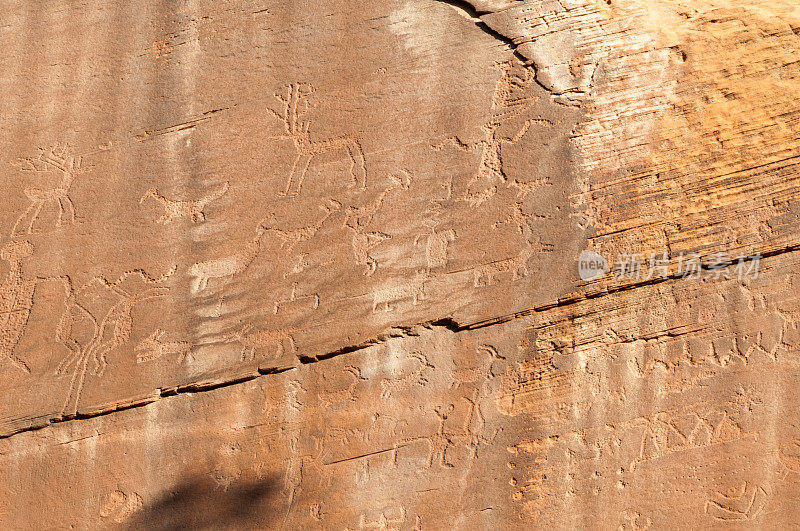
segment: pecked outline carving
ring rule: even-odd
[[[61,417],[71,417],[77,415],[80,399],[85,383],[90,359],[94,364],[92,375],[102,377],[108,364],[106,356],[130,340],[133,325],[132,312],[136,306],[146,301],[164,297],[170,291],[168,287],[160,286],[145,288],[135,293],[126,291],[122,286],[130,277],[137,277],[144,286],[162,284],[175,273],[178,267],[173,267],[164,276],[153,278],[141,269],[129,271],[123,274],[115,281],[111,281],[101,276],[94,278],[83,286],[71,292],[68,297],[65,310],[56,329],[56,341],[69,349],[69,354],[64,357],[56,369],[56,375],[71,375],[68,392],[60,413]],[[111,296],[116,301],[100,315],[95,315],[78,297],[94,289],[99,289],[101,293]],[[91,339],[83,342],[73,336],[75,326],[88,322],[93,332]]]
[[[63,283],[66,292],[70,293],[71,287],[69,277],[47,277],[25,278],[22,273],[21,264],[23,259],[33,255],[35,248],[28,240],[12,240],[4,245],[0,251],[0,259],[9,263],[9,270],[5,280],[0,286],[0,357],[8,359],[18,368],[28,374],[32,373],[26,362],[15,354],[14,350],[24,334],[33,305],[36,286],[40,283],[54,281]]]
[[[482,140],[470,143],[462,140],[457,136],[450,137],[432,146],[433,150],[439,152],[447,146],[451,146],[461,151],[469,153],[480,151],[480,158],[477,170],[468,183],[464,192],[455,200],[466,202],[475,207],[479,206],[497,193],[497,187],[501,184],[518,189],[518,196],[525,196],[535,189],[547,183],[543,180],[527,183],[510,178],[504,170],[502,151],[504,144],[513,145],[520,141],[535,124],[553,126],[551,121],[541,118],[527,119],[517,133],[509,137],[501,136],[498,131],[506,121],[517,117],[529,110],[537,100],[532,96],[515,96],[515,90],[525,90],[535,83],[535,73],[516,61],[512,60],[495,65],[501,71],[501,76],[496,84],[492,102],[492,118],[481,126],[484,136]],[[513,73],[515,66],[522,68],[523,75]]]
[[[242,346],[241,357],[242,361],[255,361],[256,350],[265,349],[274,346],[278,347],[274,358],[279,358],[285,354],[285,345],[287,342],[292,353],[297,351],[293,334],[298,331],[292,328],[266,329],[261,329],[253,331],[253,325],[246,324],[239,330],[230,334],[224,338],[224,342],[229,343],[238,343]]]
[[[47,149],[40,148],[38,157],[20,160],[23,170],[40,173],[56,170],[62,174],[58,184],[49,188],[44,188],[33,186],[26,187],[23,192],[30,202],[29,206],[16,220],[11,231],[11,236],[17,235],[19,226],[26,218],[30,217],[26,233],[31,234],[44,206],[50,203],[55,203],[58,208],[58,215],[55,224],[56,228],[60,228],[66,215],[70,224],[75,224],[75,208],[69,193],[76,177],[81,170],[83,157],[72,154],[70,146],[57,144]]]
[[[155,222],[160,224],[165,224],[170,223],[182,218],[190,218],[193,223],[203,222],[205,219],[205,214],[203,210],[211,203],[224,196],[229,191],[229,182],[225,181],[222,185],[212,188],[202,197],[196,200],[179,200],[169,199],[162,195],[156,187],[152,187],[140,198],[139,203],[143,204],[148,198],[152,198],[162,205],[166,213]]]
[[[282,103],[283,111],[279,112],[267,107],[268,112],[283,122],[285,133],[271,138],[276,140],[287,139],[292,140],[296,151],[296,157],[291,169],[286,188],[279,196],[296,196],[300,194],[309,165],[315,156],[333,151],[342,150],[346,152],[351,160],[350,172],[353,180],[352,186],[365,190],[367,178],[365,154],[356,135],[343,135],[322,140],[312,140],[310,132],[311,120],[302,120],[305,115],[319,105],[310,103],[308,98],[315,93],[315,88],[310,83],[292,83],[287,87],[285,96],[274,94],[275,98]]]

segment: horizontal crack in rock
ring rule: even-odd
[[[593,293],[586,293],[548,304],[507,315],[469,324],[460,324],[450,316],[413,325],[393,327],[379,337],[365,341],[357,345],[347,346],[328,353],[310,357],[298,357],[300,363],[304,365],[314,364],[343,355],[362,350],[396,339],[419,336],[422,331],[439,329],[454,333],[485,328],[506,323],[557,308],[567,307],[587,300],[599,298],[639,288],[682,279],[682,274],[618,286]],[[148,405],[160,399],[179,395],[206,392],[252,381],[267,376],[295,370],[297,366],[277,368],[265,368],[246,374],[236,375],[224,380],[208,380],[157,390],[150,395],[110,406],[94,412],[52,418],[40,417],[32,421],[36,424],[5,434],[0,434],[0,439],[5,439],[21,433],[40,430],[51,425],[74,420],[85,420]],[[768,259],[800,250],[800,243],[761,253],[761,259]],[[709,266],[703,265],[703,270],[711,270]],[[747,262],[752,261],[753,257],[743,259]]]

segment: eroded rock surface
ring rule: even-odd
[[[7,528],[219,527],[381,529],[446,529],[784,527],[797,521],[800,432],[795,419],[800,315],[797,230],[798,56],[800,10],[790,1],[538,0],[351,2],[331,1],[28,2],[13,0],[0,6],[0,125],[0,275],[0,522]],[[600,268],[597,275],[581,275],[581,255]]]

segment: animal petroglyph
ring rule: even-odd
[[[281,113],[269,108],[266,110],[284,123],[285,134],[273,138],[293,140],[296,154],[285,191],[281,195],[295,196],[300,194],[309,165],[315,156],[336,151],[345,151],[351,160],[350,172],[353,180],[352,185],[362,189],[366,189],[366,162],[363,150],[356,136],[352,135],[344,135],[316,141],[311,139],[310,129],[311,121],[303,119],[306,114],[318,105],[308,101],[315,91],[313,86],[303,83],[292,83],[287,88],[285,96],[278,94],[273,96],[280,101],[283,108]]]
[[[367,514],[361,514],[359,518],[359,530],[376,529],[382,531],[397,531],[403,527],[402,524],[405,524],[407,519],[407,512],[405,507],[400,506],[395,508],[387,509],[381,512],[379,516],[374,520],[368,520]]]
[[[414,306],[426,298],[426,283],[428,279],[427,273],[421,270],[417,272],[414,278],[403,284],[382,288],[376,291],[373,296],[373,313],[377,313],[382,306],[383,312],[389,312],[393,310],[396,304],[406,301],[411,301]]]
[[[476,350],[477,353],[487,355],[485,363],[481,365],[464,367],[458,366],[451,371],[450,376],[450,388],[456,389],[463,384],[472,384],[481,382],[489,378],[491,366],[493,362],[499,359],[504,359],[492,345],[481,345]]]
[[[396,392],[400,390],[408,390],[415,386],[423,386],[427,384],[429,380],[425,373],[436,369],[421,352],[414,352],[409,355],[409,358],[417,362],[419,367],[409,373],[398,377],[381,379],[379,383],[382,390],[381,395],[381,399],[388,399]]]
[[[333,200],[329,200],[319,207],[325,212],[322,218],[310,226],[287,230],[273,227],[268,225],[266,220],[262,220],[257,227],[255,237],[244,245],[240,250],[228,256],[194,264],[189,269],[189,274],[193,279],[191,288],[193,293],[198,293],[206,289],[210,279],[222,279],[234,276],[245,271],[256,258],[264,245],[263,240],[266,234],[274,236],[280,241],[280,248],[288,252],[292,250],[298,244],[312,239],[330,217],[341,208],[341,204]]]
[[[705,513],[718,520],[725,521],[751,521],[757,518],[765,506],[768,496],[766,490],[762,487],[758,487],[745,481],[738,488],[733,488],[726,492],[719,492],[705,503]]]
[[[244,245],[240,250],[224,257],[194,264],[189,269],[189,275],[193,277],[191,289],[193,293],[199,293],[207,288],[210,279],[222,279],[234,276],[246,270],[255,259],[262,247],[262,237],[268,229],[261,224],[256,228],[256,236]]]
[[[68,394],[61,411],[61,416],[72,416],[76,414],[88,371],[89,361],[93,362],[93,375],[102,376],[108,364],[106,356],[130,340],[133,326],[132,310],[139,304],[166,296],[170,288],[162,286],[150,287],[164,282],[175,273],[174,267],[162,277],[153,278],[141,270],[128,271],[113,283],[103,277],[97,277],[69,295],[64,313],[61,318],[56,331],[56,340],[70,351],[57,367],[56,375],[72,374]]]
[[[318,396],[321,403],[326,407],[336,404],[355,400],[355,390],[359,383],[366,379],[362,376],[360,368],[354,367],[346,367],[343,372],[350,375],[352,379],[350,383],[344,388],[334,391],[327,391],[321,392]]]
[[[341,203],[334,200],[329,200],[318,207],[326,213],[320,220],[309,226],[288,230],[275,228],[266,225],[266,221],[261,224],[266,227],[266,231],[279,239],[281,249],[291,250],[300,243],[310,240],[315,237],[318,232],[329,218],[336,212],[341,209]]]
[[[353,233],[351,242],[355,261],[357,265],[362,265],[368,267],[364,274],[366,276],[370,276],[374,274],[378,265],[377,260],[370,255],[370,251],[382,242],[391,239],[391,235],[377,231],[372,231],[368,232],[357,229],[352,229]]]
[[[137,363],[143,363],[161,358],[162,356],[177,355],[177,363],[182,363],[193,359],[192,344],[184,341],[174,342],[164,341],[165,332],[161,330],[157,329],[149,336],[138,344],[134,349],[137,354],[136,359]]]
[[[17,356],[14,351],[22,337],[26,328],[34,302],[35,289],[38,283],[50,281],[59,281],[64,284],[66,293],[70,291],[69,279],[65,277],[45,278],[25,278],[22,273],[21,261],[34,253],[34,246],[29,241],[11,241],[3,246],[0,250],[0,259],[9,263],[9,269],[5,279],[0,286],[0,359],[8,359],[15,366],[24,372],[31,373],[27,363]]]
[[[360,207],[349,206],[346,210],[344,225],[352,234],[351,243],[356,264],[366,266],[365,276],[370,276],[374,274],[378,265],[377,260],[370,255],[370,251],[379,244],[384,241],[391,239],[390,235],[380,231],[375,231],[368,228],[378,211],[383,205],[387,195],[397,189],[409,190],[411,182],[411,175],[403,171],[400,176],[391,176],[393,184],[386,188],[372,201]]]
[[[542,215],[529,214],[524,211],[524,207],[522,203],[515,203],[510,214],[505,219],[493,223],[493,228],[497,229],[502,226],[507,225],[513,226],[516,230],[517,233],[528,236],[531,232],[530,221],[534,219],[542,220],[548,218],[548,216]]]
[[[231,334],[225,338],[225,342],[230,343],[239,343],[242,347],[241,355],[242,361],[254,361],[257,350],[266,349],[272,347],[276,348],[275,359],[283,356],[286,350],[284,345],[289,344],[290,353],[297,351],[293,335],[297,330],[287,328],[275,329],[262,329],[253,331],[252,325],[245,325],[238,331]]]
[[[493,284],[497,281],[497,276],[501,274],[510,274],[510,279],[512,282],[528,276],[529,272],[528,267],[528,263],[530,259],[540,253],[549,252],[551,249],[548,245],[539,243],[535,245],[528,243],[522,249],[518,255],[514,257],[500,260],[481,265],[473,269],[473,283],[474,287],[489,286]]]
[[[74,224],[75,220],[75,210],[74,205],[69,195],[70,190],[82,164],[82,157],[71,154],[68,146],[57,146],[47,149],[41,149],[38,158],[22,160],[23,169],[40,173],[56,170],[61,173],[61,177],[57,184],[48,188],[30,186],[24,189],[24,194],[30,200],[30,205],[16,221],[12,228],[12,235],[16,235],[20,226],[24,221],[28,221],[25,232],[31,234],[43,208],[48,204],[53,204],[58,208],[58,212],[55,224],[56,228],[60,228],[66,217],[67,223]]]
[[[455,200],[468,202],[473,206],[478,206],[497,193],[497,185],[504,184],[510,187],[515,186],[523,193],[529,193],[533,184],[519,182],[515,179],[510,179],[505,173],[502,154],[503,145],[515,144],[521,140],[534,124],[553,125],[546,119],[527,119],[515,135],[509,137],[500,135],[499,130],[506,121],[519,116],[528,110],[537,100],[531,96],[519,95],[535,82],[535,73],[528,68],[514,61],[510,61],[497,65],[502,75],[496,85],[492,106],[492,118],[481,127],[485,138],[473,143],[464,142],[459,137],[451,137],[433,146],[434,150],[439,151],[448,145],[465,152],[475,152],[479,150],[481,154],[477,171],[468,183],[464,192]]]
[[[160,203],[165,210],[165,214],[157,220],[157,223],[164,224],[170,223],[182,218],[190,218],[192,222],[197,223],[205,220],[205,215],[203,211],[209,204],[225,195],[229,188],[229,183],[226,182],[221,185],[211,190],[201,198],[196,200],[175,200],[169,199],[159,193],[158,189],[154,187],[150,188],[140,199],[140,204],[145,202],[148,198],[152,198]]]

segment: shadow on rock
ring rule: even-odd
[[[190,480],[165,492],[160,499],[142,508],[128,524],[130,529],[179,529],[262,528],[269,527],[274,521],[276,506],[276,496],[280,491],[278,478],[270,477],[263,480],[235,483],[225,490],[209,479]]]

